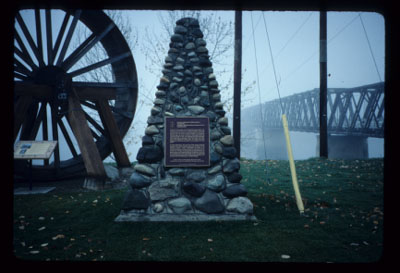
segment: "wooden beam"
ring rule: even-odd
[[[242,11],[238,10],[240,11],[235,11],[235,35],[234,58],[234,95],[233,118],[233,131],[234,145],[237,152],[236,156],[240,159],[240,153],[241,123],[241,71],[242,63],[241,65],[242,53]]]
[[[327,14],[326,10],[321,10],[320,13],[320,157],[328,158],[328,144],[327,121]]]
[[[15,82],[14,91],[16,95],[21,96],[31,96],[43,99],[51,99],[53,95],[52,87],[48,85],[43,85],[31,83],[21,82]],[[101,99],[112,100],[116,99],[116,87],[103,87],[77,86],[74,87],[76,92],[79,96],[80,99],[93,100]]]
[[[14,110],[14,143],[16,139],[16,138],[21,127],[25,119],[26,113],[28,110],[32,101],[32,97],[28,96],[23,96],[19,97],[16,103]]]
[[[106,131],[106,135],[109,139],[112,145],[113,152],[116,160],[119,167],[130,167],[131,165],[130,161],[123,143],[120,131],[113,116],[111,108],[109,105],[107,100],[102,99],[97,101],[98,110],[105,130]]]
[[[76,94],[74,89],[73,89],[68,99],[69,105],[69,109],[68,116],[70,123],[71,128],[73,132],[78,143],[85,166],[87,173],[89,177],[98,179],[97,187],[103,189],[106,175],[103,163],[89,127],[83,110],[80,104],[79,99]]]

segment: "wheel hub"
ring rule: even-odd
[[[52,102],[56,108],[59,115],[63,112],[67,111],[68,107],[68,97],[72,89],[72,79],[62,68],[55,66],[47,66],[39,69],[34,77],[34,82],[37,84],[42,84],[51,86],[53,94],[52,98]]]

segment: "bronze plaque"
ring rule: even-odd
[[[209,117],[165,117],[165,132],[164,136],[165,162],[165,167],[203,167],[210,166],[210,145],[209,122]]]

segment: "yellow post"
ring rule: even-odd
[[[300,213],[304,213],[304,208],[299,188],[298,184],[296,171],[294,162],[293,157],[291,143],[289,134],[288,125],[287,119],[285,114],[282,115],[282,120],[283,124],[285,137],[286,139],[286,143],[291,172],[292,180],[294,190],[296,199],[296,203]]]

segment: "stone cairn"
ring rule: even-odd
[[[137,155],[138,164],[134,165],[134,171],[129,180],[130,187],[124,199],[121,212],[115,221],[198,221],[221,220],[257,220],[253,214],[253,206],[250,200],[246,197],[247,191],[244,185],[240,183],[242,176],[239,172],[240,162],[236,156],[236,150],[233,146],[233,140],[221,99],[220,91],[212,68],[203,34],[196,19],[190,18],[182,18],[176,22],[174,33],[171,37],[170,48],[166,57],[162,76],[155,95],[154,106],[147,121],[148,126],[145,130],[145,135],[142,139],[142,145]],[[210,131],[210,167],[178,167],[168,168],[164,166],[164,117],[187,117],[200,116],[209,117]]]

